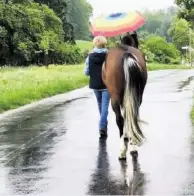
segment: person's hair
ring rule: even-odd
[[[93,43],[95,47],[100,48],[104,48],[105,47],[107,43],[107,39],[103,36],[97,36],[93,39]]]

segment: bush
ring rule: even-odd
[[[179,65],[181,61],[181,58],[176,58],[178,59],[171,59],[171,63],[175,65]]]
[[[148,48],[145,44],[143,40],[139,40],[140,46],[139,47],[141,51],[142,51],[146,58],[147,62],[154,62],[155,55],[151,52],[150,52]]]
[[[107,47],[108,49],[117,45],[120,44],[120,41],[117,40],[112,38],[113,39],[109,38],[107,41],[109,41],[107,43]]]
[[[57,57],[55,60],[56,63],[61,64],[77,64],[81,62],[83,58],[83,54],[81,52],[80,47],[79,49],[76,45],[72,45],[65,43],[61,43],[63,44],[60,44],[58,48],[55,52]]]
[[[146,39],[144,43],[140,43],[144,46],[140,46],[142,47],[142,49],[146,55],[149,54],[150,63],[151,62],[155,61],[158,62],[168,64],[175,62],[175,60],[178,61],[180,54],[180,53],[177,49],[172,43],[168,43],[165,38],[158,36],[154,36],[152,35]]]

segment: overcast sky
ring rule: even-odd
[[[125,11],[134,10],[134,9],[138,10],[143,8],[154,9],[158,9],[168,7],[174,5],[174,0],[86,0],[92,4],[94,11],[94,16],[106,13],[105,14],[113,12]]]

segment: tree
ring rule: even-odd
[[[0,64],[23,65],[27,65],[33,61],[37,62],[37,60],[41,55],[40,51],[42,50],[42,54],[45,54],[46,59],[48,56],[50,51],[55,51],[55,53],[58,53],[58,47],[63,41],[63,33],[62,23],[59,17],[55,14],[53,10],[49,9],[47,5],[40,5],[36,3],[30,2],[24,4],[16,3],[7,4],[0,2],[0,49]]]
[[[184,19],[180,19],[176,17],[173,21],[168,31],[168,33],[172,38],[172,40],[176,47],[181,51],[182,51],[181,47],[189,45],[189,30],[190,26],[188,22]],[[194,37],[194,33],[192,31],[192,36],[190,37]]]
[[[91,5],[85,0],[33,0],[36,2],[40,4],[45,4],[49,6],[50,8],[54,10],[57,15],[61,20],[63,24],[64,36],[64,41],[69,41],[67,42],[75,43],[75,39],[89,40],[90,39],[89,22],[89,18],[92,14],[93,9]]]
[[[71,0],[68,4],[68,9],[67,20],[73,25],[75,34],[75,38],[78,39],[86,40],[90,40],[90,33],[91,35],[89,28],[89,19],[92,14],[92,12],[93,10],[91,5],[85,0]]]
[[[33,1],[40,4],[44,4],[48,6],[49,6],[49,8],[53,9],[57,15],[61,20],[63,25],[64,37],[64,41],[69,41],[67,42],[75,43],[74,36],[73,25],[67,21],[68,8],[69,9],[68,5],[70,1],[71,0],[35,0]]]
[[[146,31],[150,33],[155,33],[157,28],[160,28],[161,26],[162,19],[161,16],[159,16],[156,12],[156,14],[152,12],[150,12],[150,11],[143,14],[144,16],[145,14],[146,19],[146,23],[142,28],[142,30]]]
[[[173,6],[170,7],[166,9],[163,9],[155,11],[153,11],[145,10],[142,14],[145,16],[146,20],[146,24],[141,28],[137,31],[143,36],[144,36],[147,34],[153,34],[165,37],[168,41],[171,41],[171,39],[167,32],[173,18],[176,14],[177,12],[177,8]]]
[[[190,22],[194,28],[194,1],[192,0],[175,0],[175,2],[180,8],[179,15],[178,13],[179,18],[182,18]]]

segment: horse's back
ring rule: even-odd
[[[120,72],[123,73],[123,66],[122,62],[123,54],[127,52],[128,53],[132,54],[137,60],[138,63],[142,69],[146,71],[147,70],[146,66],[146,62],[145,57],[142,52],[138,49],[130,46],[125,46],[119,45],[121,46],[114,47],[112,48],[108,51],[105,63],[105,68],[106,72],[110,72],[110,74],[115,74],[119,75]]]

